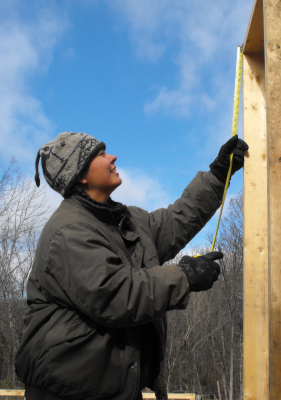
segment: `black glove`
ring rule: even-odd
[[[187,256],[183,256],[179,263],[179,265],[183,271],[186,275],[188,280],[191,292],[195,292],[204,291],[212,288],[213,284],[217,280],[220,273],[220,267],[218,263],[214,262],[214,260],[221,259],[223,258],[223,253],[218,251],[209,253],[203,256],[193,257]]]
[[[209,166],[211,171],[217,178],[221,183],[225,184],[230,164],[230,154],[233,153],[233,162],[232,167],[231,176],[237,171],[243,167],[244,163],[244,154],[249,148],[247,143],[241,139],[238,138],[238,135],[235,135],[222,146],[216,159]]]

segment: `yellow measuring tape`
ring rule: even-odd
[[[236,73],[235,78],[234,101],[233,109],[232,130],[231,137],[237,134],[238,124],[239,111],[240,97],[241,84],[242,68],[243,54],[242,50],[242,46],[238,46],[237,51]],[[211,248],[211,252],[213,252],[215,245],[216,240],[220,222],[225,201],[226,195],[230,180],[233,161],[233,154],[231,154],[230,159],[230,164],[224,190],[223,198],[218,221]]]

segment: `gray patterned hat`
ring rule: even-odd
[[[40,157],[42,161],[42,169],[45,178],[50,187],[65,197],[71,187],[76,181],[81,172],[95,156],[99,150],[106,147],[104,143],[99,141],[91,136],[81,132],[77,133],[73,132],[62,132],[54,140],[43,145],[39,150],[36,158],[35,167],[36,168],[35,181],[38,187],[40,186],[40,181],[38,168]]]

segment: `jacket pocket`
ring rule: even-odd
[[[67,323],[60,326],[56,329],[49,330],[46,334],[44,340],[45,348],[49,349],[61,343],[82,337],[93,331],[93,329],[80,321],[72,321],[74,322]]]
[[[159,265],[159,261],[156,249],[154,245],[149,245],[151,246],[145,246],[144,249],[143,261],[144,267],[149,268]]]
[[[63,324],[47,332],[44,342],[44,349],[37,363],[37,372],[41,376],[40,381],[45,381],[44,386],[47,386],[54,393],[68,397],[70,399],[84,399],[89,395],[94,399],[106,399],[119,392],[121,388],[122,372],[124,353],[122,346],[118,346],[119,335],[117,331],[109,331],[102,328],[93,329],[81,321]],[[43,375],[46,379],[41,379]]]

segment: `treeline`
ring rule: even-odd
[[[210,291],[191,294],[189,305],[186,310],[169,312],[168,319],[169,325],[166,355],[167,388],[169,392],[181,390],[192,393],[215,395],[217,399],[226,400],[242,400],[243,396],[242,379],[243,335],[243,197],[241,192],[230,201],[227,215],[222,221],[216,247],[224,253],[224,259],[220,262],[221,268],[221,276]],[[205,254],[209,251],[208,247],[194,250],[193,254]],[[210,236],[210,245],[213,240]]]
[[[48,209],[44,204],[45,200],[44,190],[38,190],[33,181],[20,173],[16,161],[12,160],[7,168],[1,167],[0,186],[0,388],[15,388],[18,384],[14,370],[14,358],[19,345],[23,326],[22,316],[26,307],[26,286],[28,277],[34,258],[39,233],[45,221]]]
[[[243,297],[243,200],[241,192],[230,203],[227,215],[222,222],[216,248],[224,252],[225,256],[221,263],[221,274],[219,280],[210,291],[191,294],[187,310],[168,312],[168,331],[166,355],[167,391],[182,391],[201,394],[212,394],[221,400],[242,400]],[[14,373],[14,358],[19,345],[23,326],[22,318],[26,304],[26,284],[33,261],[38,238],[49,211],[45,205],[45,190],[38,190],[33,182],[22,175],[18,169],[16,163],[13,159],[9,166],[1,169],[0,184],[0,388],[14,388],[20,385]],[[203,248],[194,250],[194,254],[205,254],[208,250],[208,245]],[[176,262],[181,258],[179,254],[175,261]]]

